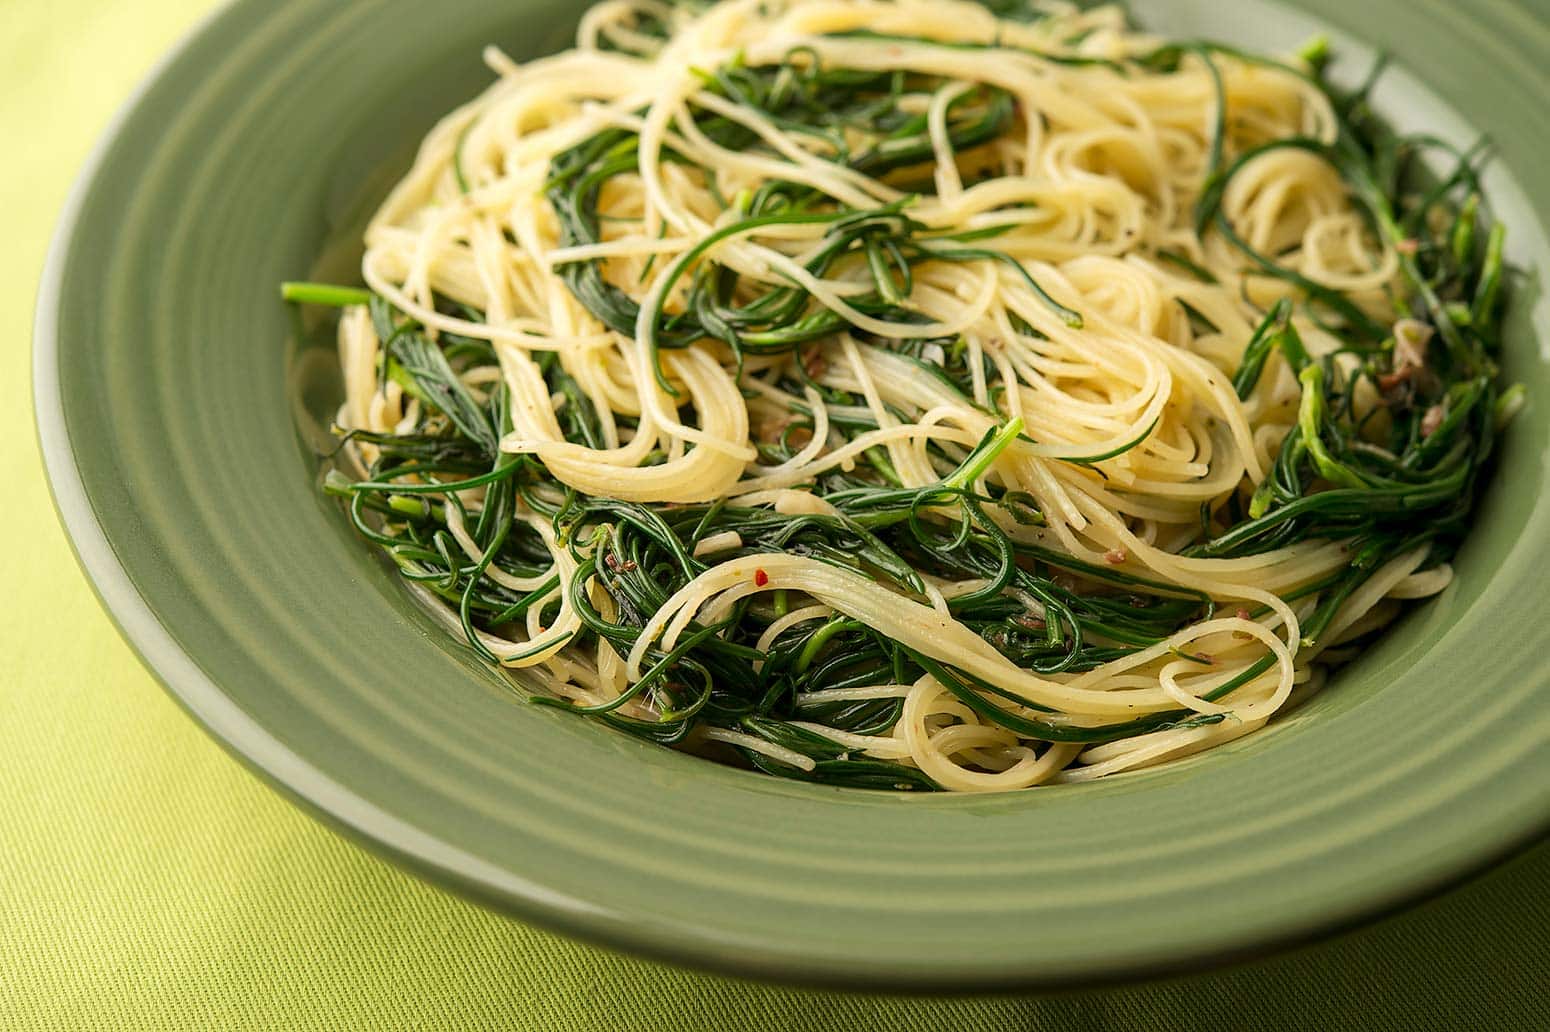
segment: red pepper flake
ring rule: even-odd
[[[1119,548],[1115,548],[1110,550],[1103,555],[1106,562],[1112,565],[1124,564],[1129,556],[1125,549]]]
[[[1411,256],[1415,255],[1418,251],[1419,247],[1419,241],[1413,238],[1400,240],[1394,245],[1397,252],[1404,255]]]
[[[1393,393],[1398,387],[1412,381],[1416,367],[1412,366],[1405,366],[1393,372],[1381,374],[1377,377],[1377,384],[1380,390],[1385,394]]]
[[[1240,607],[1236,610],[1235,615],[1237,619],[1247,621],[1251,619],[1251,613],[1245,608]]]
[[[762,569],[756,569],[754,576],[754,582],[757,587],[763,587],[767,585],[769,581],[769,575]]]

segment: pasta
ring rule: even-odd
[[[1031,7],[1011,13],[957,0],[728,0],[714,5],[608,0],[585,12],[575,50],[520,65],[491,49],[494,85],[439,124],[366,230],[362,289],[289,283],[288,298],[339,306],[345,459],[327,483],[420,595],[489,662],[544,684],[538,701],[590,714],[628,732],[788,777],[854,787],[988,791],[1089,780],[1164,763],[1245,736],[1324,684],[1328,671],[1414,600],[1443,591],[1494,434],[1518,400],[1496,384],[1503,229],[1485,215],[1473,154],[1393,134],[1353,95],[1326,86],[1319,45],[1283,60],[1140,33],[1114,8]]]

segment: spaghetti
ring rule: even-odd
[[[850,786],[983,791],[1101,778],[1206,750],[1264,726],[1413,600],[1442,590],[1496,429],[1517,401],[1495,384],[1503,230],[1484,215],[1473,154],[1389,132],[1357,93],[1326,86],[1319,47],[1284,61],[1134,32],[1115,9],[1032,8],[1010,17],[958,0],[730,0],[710,6],[610,0],[585,13],[576,49],[520,66],[490,50],[495,85],[436,127],[365,233],[364,291],[288,284],[292,300],[345,304],[339,330],[348,466],[327,479],[360,528],[487,661],[542,677],[545,702],[592,715],[643,738],[729,756],[776,775]],[[1447,160],[1442,174],[1419,172],[1426,154]]]

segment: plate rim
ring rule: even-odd
[[[1271,956],[1357,929],[1454,890],[1550,838],[1550,812],[1437,871],[1410,872],[1344,909],[1326,909],[1311,919],[1246,944],[1221,935],[1197,934],[1193,947],[1174,961],[1115,960],[1074,977],[1067,972],[1014,971],[990,965],[962,966],[941,977],[867,966],[804,962],[790,951],[739,944],[733,952],[713,934],[688,925],[641,921],[540,884],[480,858],[391,814],[315,767],[241,710],[176,640],[128,574],[91,503],[65,416],[59,370],[62,285],[87,197],[104,172],[106,159],[149,94],[176,64],[250,0],[220,0],[155,61],[102,129],[74,178],[51,234],[36,294],[31,352],[33,423],[49,495],[73,556],[105,613],[142,666],[203,731],[269,788],[370,854],[500,916],[511,917],[606,948],[623,949],[652,961],[680,964],[718,974],[826,989],[930,995],[1101,987],[1199,972]]]

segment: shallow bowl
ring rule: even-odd
[[[240,0],[207,22],[168,59],[116,122],[83,175],[56,237],[39,303],[35,371],[40,434],[58,506],[84,567],[130,642],[191,714],[251,767],[334,827],[429,879],[523,918],[624,949],[755,976],[855,986],[943,989],[1072,984],[1194,966],[1325,933],[1436,890],[1537,837],[1550,821],[1550,672],[1541,642],[1550,555],[1549,465],[1550,367],[1538,336],[1548,313],[1534,280],[1550,266],[1543,226],[1550,205],[1550,107],[1524,99],[1550,96],[1550,26],[1525,3],[1306,0],[1294,9],[1265,2],[1137,1],[1136,13],[1150,28],[1284,51],[1327,29],[1349,70],[1379,45],[1397,58],[1376,99],[1393,120],[1465,141],[1484,131],[1499,148],[1489,185],[1526,281],[1514,295],[1506,365],[1532,400],[1509,434],[1452,588],[1414,612],[1310,704],[1265,731],[1173,767],[1088,785],[987,797],[908,797],[786,783],[650,746],[519,698],[421,610],[317,490],[316,424],[337,400],[329,350],[276,299],[281,279],[351,275],[359,226],[435,119],[483,86],[480,46],[492,41],[522,59],[565,46],[578,9],[572,1]]]

